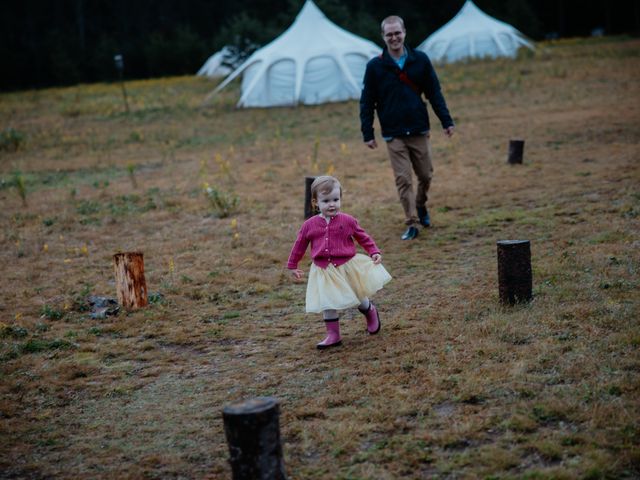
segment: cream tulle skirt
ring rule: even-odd
[[[324,269],[312,264],[310,269],[306,293],[306,313],[320,313],[328,309],[341,310],[359,305],[365,297],[370,297],[384,286],[392,278],[382,264],[375,265],[370,257],[362,254],[357,254],[346,263],[337,267],[332,264]]]

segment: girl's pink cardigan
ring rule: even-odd
[[[317,215],[306,220],[300,229],[296,240],[292,248],[287,264],[288,269],[298,269],[298,264],[304,255],[309,244],[311,244],[311,257],[314,264],[321,268],[325,268],[330,264],[337,266],[344,264],[356,254],[354,238],[370,256],[380,252],[373,239],[360,226],[355,218],[343,213],[339,213],[328,222],[322,216]]]

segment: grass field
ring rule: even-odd
[[[0,478],[231,478],[221,412],[225,405],[256,396],[277,396],[286,469],[290,479],[507,478],[640,478],[640,40],[609,38],[541,44],[535,53],[512,61],[483,61],[437,68],[457,129],[450,141],[435,128],[432,136],[435,171],[430,203],[433,225],[412,242],[402,242],[403,217],[384,148],[369,152],[360,141],[357,102],[299,108],[236,110],[237,86],[201,105],[213,85],[208,80],[186,77],[126,83],[131,112],[126,115],[118,83],[0,94],[0,180],[1,256],[4,272],[0,280]],[[325,336],[320,318],[304,313],[304,284],[292,282],[283,267],[303,216],[304,177],[332,171],[344,184],[343,210],[357,217],[383,250],[385,268],[395,277],[375,298],[384,325],[379,336],[367,336],[363,318],[355,309],[342,313],[343,346],[319,353],[314,345]],[[102,319],[89,318],[86,295],[116,296],[111,256],[118,251],[143,251],[151,303],[147,308]],[[496,240],[529,239],[532,250],[534,301],[508,309],[498,302]],[[525,138],[525,163],[513,167],[506,162],[508,140]]]

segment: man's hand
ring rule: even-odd
[[[372,140],[365,142],[364,142],[367,147],[371,149],[376,149],[378,145],[375,139],[372,139]]]
[[[454,126],[450,126],[445,129],[444,130],[445,135],[450,138],[453,136],[454,132]]]

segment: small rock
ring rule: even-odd
[[[86,298],[91,308],[90,317],[93,319],[103,319],[109,316],[114,316],[119,313],[120,307],[116,299],[110,297],[90,296]]]

